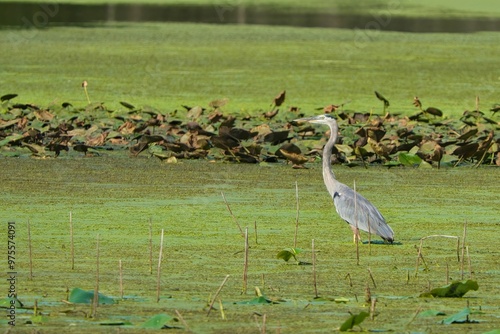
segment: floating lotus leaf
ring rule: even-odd
[[[339,330],[342,331],[346,331],[350,330],[356,325],[360,325],[365,319],[370,314],[364,311],[362,311],[358,314],[354,314],[349,317],[341,326]]]
[[[441,287],[430,290],[432,291],[426,292],[421,294],[420,297],[461,297],[469,291],[474,290],[474,291],[478,290],[479,286],[477,282],[473,280],[468,280],[466,281],[455,281],[448,285]]]
[[[4,123],[0,123],[0,130],[6,129],[15,125],[20,121],[17,119],[13,119]]]
[[[440,109],[432,107],[428,107],[424,112],[432,115],[441,117],[443,116],[443,112]]]
[[[292,257],[297,261],[296,255],[297,255],[302,252],[302,249],[298,248],[285,248],[277,254],[277,259],[282,259],[286,262],[288,262]]]
[[[16,134],[5,137],[3,140],[0,141],[0,147],[16,142],[20,140],[25,137],[21,134]]]
[[[171,326],[167,324],[171,322],[172,321],[177,321],[177,319],[173,317],[166,314],[157,314],[149,319],[141,325],[142,328],[151,329],[153,329],[174,328]]]
[[[133,157],[149,147],[150,143],[159,142],[171,156],[156,150],[151,153],[161,159],[200,159],[205,158],[248,163],[278,162],[286,159],[299,162],[306,161],[311,155],[320,157],[326,136],[323,131],[312,125],[298,127],[292,120],[301,117],[297,106],[278,114],[277,106],[284,103],[285,92],[283,91],[273,99],[274,108],[269,111],[234,113],[224,116],[220,110],[214,109],[210,115],[204,116],[202,107],[186,107],[187,115],[181,115],[176,110],[162,113],[150,107],[137,108],[126,102],[121,103],[129,111],[116,111],[109,109],[102,103],[89,104],[85,108],[72,107],[70,102],[45,108],[30,104],[4,104],[0,117],[0,145],[3,156],[16,156],[27,153],[27,148],[38,144],[36,151],[61,151],[71,147],[82,152],[91,147],[96,146],[113,149],[130,148]],[[387,166],[451,166],[468,163],[476,165],[500,165],[499,141],[500,123],[494,110],[488,119],[482,111],[467,111],[458,119],[447,118],[435,120],[442,113],[439,109],[430,107],[424,110],[419,99],[415,98],[414,102],[419,111],[414,117],[401,116],[395,113],[381,115],[350,110],[339,110],[339,105],[331,105],[330,111],[335,111],[339,126],[340,140],[335,149],[333,163],[342,163],[349,166],[368,166],[372,164],[383,164]],[[287,157],[278,150],[283,143],[300,147],[305,157]],[[222,106],[225,100],[216,100],[211,104],[213,108]],[[20,150],[20,140],[29,145]],[[388,100],[380,94],[376,94],[381,101]],[[297,154],[302,153],[287,149],[285,151]],[[273,121],[263,120],[263,112],[266,118]],[[7,94],[4,101],[11,97]],[[196,118],[196,123],[189,122]]]
[[[235,302],[235,304],[246,305],[251,305],[270,304],[279,304],[279,302],[278,301],[274,301],[270,299],[263,295],[259,296],[258,296],[250,300],[246,301]]]
[[[455,314],[454,314],[447,318],[441,321],[443,322],[440,323],[448,325],[455,323],[476,323],[477,321],[470,320],[469,317],[471,313],[471,311],[468,307]]]
[[[419,166],[422,162],[422,160],[418,155],[409,153],[400,152],[398,156],[398,159],[401,164],[405,166],[411,167],[415,167]]]
[[[120,104],[130,110],[136,109],[134,108],[136,107],[131,104],[123,101],[122,101],[120,101]]]
[[[375,93],[376,97],[384,103],[384,108],[389,106],[390,104],[388,100],[378,92],[376,90]]]
[[[1,95],[0,100],[1,102],[8,101],[18,96],[18,94],[7,94],[2,96]]]
[[[16,298],[1,298],[0,301],[0,308],[10,308],[12,304],[13,305],[17,308],[21,308],[23,307],[23,303],[22,303]]]
[[[277,107],[281,106],[282,104],[285,100],[286,95],[286,91],[284,90],[278,94],[273,100],[272,105],[276,106]]]
[[[68,301],[72,303],[79,303],[88,304],[92,303],[92,301],[94,297],[94,291],[92,290],[87,291],[79,288],[74,288],[70,293],[69,299]],[[98,300],[99,304],[114,304],[115,302],[113,298],[104,295],[100,293],[98,293]]]
[[[420,312],[418,315],[418,317],[430,317],[441,316],[445,315],[445,313],[441,311],[433,310],[426,310],[428,311]]]

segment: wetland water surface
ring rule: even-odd
[[[363,322],[363,328],[401,331],[455,333],[460,325],[460,331],[484,332],[499,327],[500,298],[494,292],[498,288],[497,259],[498,204],[500,200],[497,183],[498,169],[481,168],[429,169],[336,168],[337,178],[349,185],[356,179],[357,190],[379,207],[395,231],[398,243],[394,245],[360,245],[360,264],[356,265],[355,248],[350,230],[337,216],[321,180],[321,164],[311,164],[309,170],[295,170],[281,163],[268,166],[183,161],[177,164],[166,164],[154,159],[124,157],[120,155],[85,158],[76,155],[44,160],[30,159],[1,159],[0,221],[16,221],[18,297],[29,308],[19,309],[18,326],[44,330],[63,327],[68,332],[80,332],[84,328],[97,332],[109,331],[102,323],[121,323],[123,327],[140,325],[155,314],[166,313],[174,316],[177,309],[193,331],[199,333],[253,333],[258,331],[254,317],[261,323],[265,313],[267,330],[306,333],[338,328],[351,312],[369,310],[364,300],[366,284],[377,301],[377,318]],[[422,237],[432,234],[461,235],[464,220],[468,222],[467,246],[471,257],[473,279],[478,280],[479,290],[456,299],[426,299],[417,297],[430,286],[443,286],[448,265],[450,279],[460,279],[460,267],[456,255],[456,243],[445,240],[430,240],[422,250],[426,263],[415,276],[416,247]],[[97,233],[100,241],[100,292],[115,298],[119,303],[100,307],[97,319],[88,318],[89,305],[69,305],[60,301],[67,298],[67,289],[78,288],[92,290],[95,283],[95,247]],[[300,214],[297,247],[304,249],[298,260],[311,261],[311,240],[315,239],[319,299],[314,298],[311,266],[300,266],[277,259],[276,254],[285,247],[292,247],[296,216],[295,181],[299,184]],[[443,317],[414,317],[416,311],[438,310],[450,315],[462,310],[468,304],[477,314],[470,315],[480,323],[448,326],[438,323]],[[160,230],[165,230],[160,302],[156,303],[156,268],[150,273],[148,240],[150,219],[152,219],[154,264],[157,260]],[[238,222],[249,229],[248,293],[242,293],[243,254],[244,242],[220,195],[222,190]],[[231,275],[220,294],[226,320],[221,319],[220,303],[207,318],[207,300],[212,297],[226,275]],[[238,304],[253,299],[255,285],[276,305]],[[75,270],[70,268],[69,214],[71,210],[74,228]],[[33,255],[33,280],[29,279],[27,220],[30,220]],[[125,298],[119,298],[118,261],[123,263]],[[35,299],[45,320],[32,320]],[[0,232],[0,238],[6,241],[7,233],[4,227]],[[2,280],[0,288],[7,292],[6,281]],[[332,298],[343,298],[345,302],[335,303]],[[371,283],[369,268],[377,286]]]
[[[41,28],[51,25],[68,25],[91,24],[107,22],[188,22],[222,24],[247,24],[280,25],[303,27],[316,27],[379,30],[413,32],[453,32],[500,31],[500,19],[496,18],[424,18],[402,17],[391,14],[389,9],[383,8],[368,15],[352,14],[342,14],[302,11],[298,12],[278,7],[233,5],[229,2],[225,5],[172,5],[120,4],[84,5],[74,4],[58,4],[10,3],[0,3],[0,26],[21,26],[25,28]]]

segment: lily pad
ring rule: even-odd
[[[414,154],[400,152],[398,158],[400,163],[404,165],[405,166],[413,167],[415,166],[419,166],[422,162],[422,160],[418,155]]]
[[[6,137],[2,140],[0,142],[0,147],[4,146],[11,143],[18,141],[25,137],[21,134],[15,134]]]
[[[445,315],[445,313],[441,311],[433,310],[426,310],[428,311],[420,312],[418,315],[418,317],[428,317],[441,316]]]
[[[22,308],[23,306],[23,304],[16,298],[1,298],[0,301],[0,308],[10,308],[12,304],[13,305],[17,308]]]
[[[94,291],[92,290],[87,291],[79,288],[74,288],[71,292],[69,298],[69,302],[74,303],[91,304],[94,297]],[[113,298],[104,295],[100,293],[98,293],[98,298],[99,304],[114,304],[115,302]]]
[[[296,257],[296,255],[297,255],[302,252],[302,249],[298,248],[285,248],[277,254],[277,258],[280,259],[280,258],[287,262],[293,257],[296,261],[298,261]]]
[[[173,320],[177,319],[173,317],[166,314],[158,314],[152,317],[141,325],[142,328],[151,329],[153,329],[172,328],[173,327],[167,324]]]
[[[352,315],[344,322],[340,328],[340,331],[346,331],[350,330],[356,325],[360,325],[365,319],[370,314],[364,311],[362,311],[358,314],[354,314]]]
[[[466,281],[455,281],[448,285],[438,288],[432,289],[431,291],[427,292],[421,294],[420,297],[461,297],[471,290],[477,291],[479,287],[477,282],[473,280],[468,280]]]
[[[455,323],[477,323],[477,321],[471,320],[469,318],[471,311],[469,308],[464,308],[464,309],[457,313],[445,319],[440,322],[447,325]]]
[[[251,305],[270,304],[277,304],[278,302],[273,301],[262,295],[254,298],[248,301],[245,301],[235,302],[235,304],[246,305]]]

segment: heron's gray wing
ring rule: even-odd
[[[344,184],[339,184],[336,191],[333,195],[333,199],[337,212],[341,218],[347,221],[350,225],[355,226],[361,230],[375,234],[387,240],[393,241],[394,235],[393,231],[387,223],[382,215],[374,205],[370,203],[367,199]]]

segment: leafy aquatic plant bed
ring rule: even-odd
[[[311,164],[309,169],[293,169],[282,162],[262,165],[182,160],[172,165],[141,155],[132,159],[122,152],[100,151],[100,156],[86,157],[81,153],[62,154],[57,159],[1,158],[2,183],[0,219],[0,240],[8,240],[7,221],[15,222],[17,292],[16,331],[62,332],[75,333],[83,332],[138,331],[148,328],[182,328],[197,333],[231,333],[282,332],[319,333],[344,328],[399,332],[485,332],[500,328],[497,257],[498,201],[498,168],[425,169],[372,167],[367,169],[336,166],[336,174],[341,181],[351,185],[356,181],[357,189],[379,208],[395,231],[396,244],[364,243],[359,245],[360,260],[358,266],[351,231],[337,216],[322,182],[320,164]],[[419,297],[423,293],[453,282],[469,280],[477,282],[478,288],[459,298]],[[315,239],[317,291],[315,295],[312,265],[298,265],[275,257],[283,248],[301,248],[298,260],[312,263],[311,242]],[[457,259],[457,240],[430,238],[421,248],[422,263],[416,268],[420,239],[429,235],[442,234],[462,237],[465,220],[467,224],[464,261]],[[249,231],[247,292],[243,293],[244,238],[227,209],[222,191],[238,223]],[[94,315],[89,298],[96,285],[97,234],[99,238],[99,291],[102,299]],[[161,229],[165,233],[160,281],[160,297],[157,303],[157,269]],[[295,181],[299,189],[300,212],[297,245],[293,243],[296,218]],[[5,276],[0,285],[4,297],[9,287]],[[375,315],[351,321],[352,315]],[[72,270],[71,234],[73,235],[74,265]],[[152,259],[149,246],[150,225],[152,233]],[[86,295],[82,302],[75,298],[77,293]],[[120,289],[120,260],[123,285]],[[206,316],[212,300],[214,309]],[[227,281],[215,296],[227,274]],[[0,326],[7,328],[6,316]]]
[[[220,160],[251,163],[275,163],[286,159],[292,162],[294,167],[298,168],[317,159],[321,152],[324,129],[293,123],[294,119],[305,115],[296,108],[280,112],[279,108],[284,103],[286,95],[285,90],[275,97],[270,111],[252,115],[236,115],[226,109],[227,99],[215,100],[204,106],[185,107],[184,111],[165,112],[152,108],[138,108],[126,102],[121,102],[123,109],[110,111],[103,103],[88,104],[85,108],[77,108],[69,103],[64,103],[60,106],[41,107],[31,104],[10,102],[16,98],[16,94],[2,95],[3,109],[0,115],[0,155],[7,157],[31,156],[41,158],[58,157],[62,154],[73,156],[75,151],[82,155],[99,155],[106,151],[126,151],[132,156],[145,155],[175,163],[178,159],[206,159],[211,161]],[[385,112],[381,115],[344,110],[341,106],[328,105],[321,112],[331,113],[339,120],[341,137],[336,146],[335,162],[354,166],[380,164],[387,166],[454,166],[466,164],[475,165],[500,165],[498,106],[487,113],[477,110],[464,112],[459,119],[444,118],[439,108],[424,107],[418,98],[413,99],[417,112],[409,117],[385,111],[391,103],[376,91],[373,97],[380,99]]]

